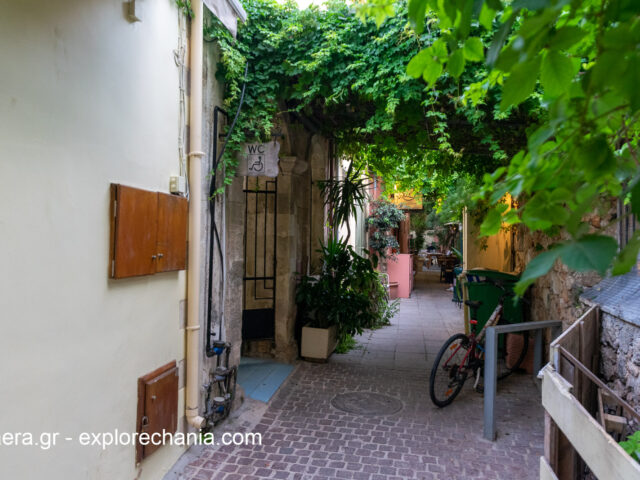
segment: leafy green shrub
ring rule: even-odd
[[[619,444],[631,457],[640,462],[640,431],[636,431],[633,435],[628,436],[626,441],[619,442]]]
[[[364,328],[371,328],[387,321],[389,317],[389,308],[386,301],[384,289],[374,268],[374,261],[357,254],[353,247],[340,240],[330,240],[326,246],[322,246],[323,268],[319,277],[302,276],[296,290],[296,302],[301,316],[315,328],[328,328],[334,325],[338,326],[338,336],[351,335],[362,332]]]
[[[339,337],[338,342],[334,351],[339,354],[343,354],[355,348],[357,344],[353,336],[348,334],[345,334]]]
[[[343,179],[331,179],[318,181],[317,184],[322,194],[325,206],[329,207],[330,212],[329,223],[334,232],[337,232],[340,226],[345,225],[347,229],[346,241],[350,238],[351,232],[348,218],[357,216],[358,209],[363,209],[367,195],[366,189],[369,185],[369,181],[363,174],[361,169],[355,168],[353,163],[350,163]]]

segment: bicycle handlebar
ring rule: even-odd
[[[505,297],[513,297],[517,295],[512,291],[508,291],[504,285],[504,283],[495,279],[489,277],[485,277],[485,281],[493,285],[503,291],[503,294],[500,299],[500,302],[503,302]],[[525,298],[520,296],[520,300],[526,303],[531,303]]]
[[[485,277],[485,281],[488,283],[490,283],[500,289],[504,292],[507,293],[511,293],[507,291],[502,282],[501,282],[489,277]]]

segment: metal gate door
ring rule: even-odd
[[[244,285],[242,339],[261,339],[274,338],[275,329],[276,259],[276,221],[277,199],[277,179],[261,177],[245,177],[244,189],[245,197],[245,204]]]

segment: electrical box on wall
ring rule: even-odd
[[[186,192],[186,178],[183,176],[171,176],[170,178],[169,191],[174,194],[179,194],[184,195]]]
[[[111,184],[111,222],[110,277],[117,279],[177,270],[186,269],[188,204],[186,199],[179,196],[139,189],[118,184]]]

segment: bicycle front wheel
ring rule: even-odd
[[[471,347],[471,342],[467,336],[463,334],[456,334],[448,339],[441,348],[436,358],[430,374],[430,382],[429,389],[432,402],[439,407],[444,407],[450,404],[460,392],[464,383],[467,378],[467,366],[473,352],[468,352]]]

